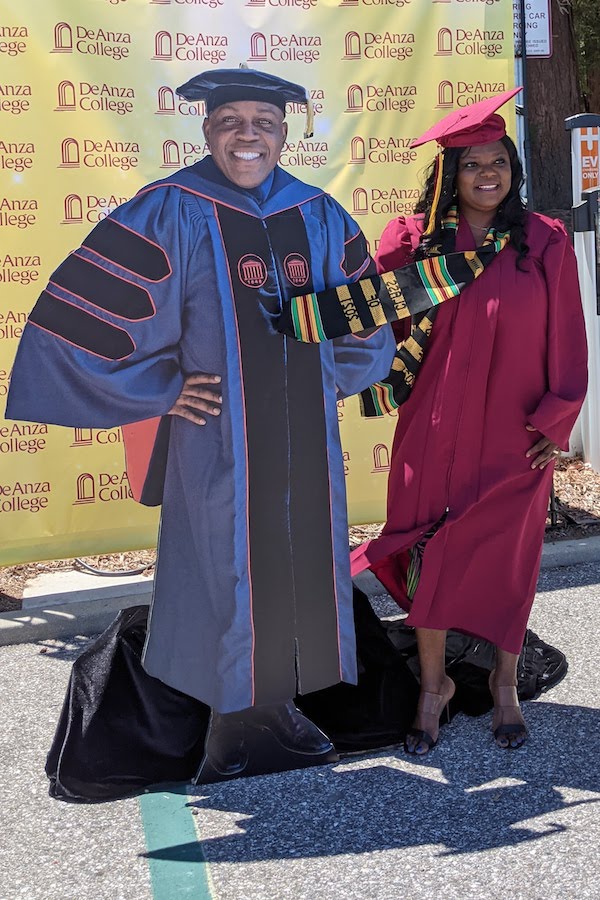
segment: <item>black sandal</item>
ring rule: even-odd
[[[450,697],[432,692],[422,692],[419,697],[417,708],[417,713],[438,716],[440,726],[447,723],[450,719],[449,710],[449,703],[454,693],[453,690]],[[410,728],[407,732],[404,741],[404,751],[412,755],[422,756],[427,754],[437,744],[439,736],[435,739],[426,731],[422,729]],[[416,748],[421,743],[425,744],[427,749],[417,754]],[[412,738],[416,741],[413,749],[408,746],[408,738]]]
[[[528,736],[527,728],[523,722],[516,721],[512,723],[499,724],[494,730],[492,723],[494,740],[500,749],[515,750],[523,746]],[[495,686],[492,690],[490,677],[490,689],[494,702],[494,711],[516,710],[520,715],[520,706],[516,687],[512,685],[508,686]],[[511,734],[518,743],[513,743],[510,738]],[[503,738],[507,740],[506,744],[498,742]]]

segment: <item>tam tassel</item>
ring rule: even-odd
[[[304,138],[307,139],[313,136],[314,132],[314,106],[311,98],[307,96],[306,103],[306,120],[305,127]]]
[[[435,176],[434,191],[428,219],[427,227],[424,232],[424,236],[430,235],[435,230],[435,219],[442,188],[443,174],[444,151],[443,147],[439,146],[437,155],[435,159]]]

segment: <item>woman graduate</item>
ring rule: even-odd
[[[494,111],[518,91],[511,91],[448,116],[413,143],[414,147],[436,139],[440,148],[413,216],[391,220],[382,235],[376,260],[380,273],[422,260],[432,278],[444,279],[444,253],[464,251],[467,262],[476,267],[481,245],[500,248],[492,264],[450,302],[427,313],[395,323],[396,336],[406,356],[405,381],[414,386],[401,410],[393,444],[386,522],[381,536],[353,553],[353,572],[369,567],[401,606],[409,611],[407,622],[416,628],[421,672],[421,691],[414,725],[404,744],[409,753],[424,754],[437,742],[440,717],[456,689],[444,669],[446,629],[456,629],[490,640],[497,648],[496,666],[489,679],[494,705],[492,729],[499,748],[520,748],[527,735],[516,692],[516,666],[536,588],[554,461],[567,442],[587,390],[586,343],[574,252],[561,222],[527,211],[519,194],[524,175],[514,144],[506,134],[504,120]]]
[[[521,747],[527,734],[516,693],[516,667],[537,582],[554,459],[567,444],[585,394],[587,380],[585,331],[573,249],[561,223],[526,210],[519,192],[524,177],[517,153],[496,110],[517,93],[515,89],[453,112],[413,143],[414,147],[436,139],[440,148],[413,216],[391,220],[382,235],[376,259],[380,276],[340,288],[293,298],[279,327],[303,341],[330,339],[384,321],[393,321],[398,347],[389,376],[362,394],[362,411],[367,416],[384,414],[402,404],[393,445],[386,522],[380,537],[352,551],[352,574],[370,568],[409,615],[406,621],[416,629],[421,669],[421,690],[416,717],[404,745],[409,753],[425,754],[437,742],[440,717],[456,689],[445,671],[446,630],[453,629],[486,639],[497,647],[496,664],[489,681],[494,704],[493,731],[499,748]]]

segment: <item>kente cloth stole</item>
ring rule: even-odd
[[[475,250],[454,252],[458,215],[456,207],[451,207],[442,223],[442,242],[430,256],[389,272],[363,278],[354,283],[294,297],[285,306],[277,325],[278,330],[303,342],[315,343],[354,333],[408,317],[412,318],[410,337],[398,345],[389,376],[360,394],[361,414],[366,417],[381,416],[394,410],[408,398],[423,359],[425,346],[440,304],[458,295],[478,277],[510,240],[510,231],[499,232],[491,226],[481,246]]]
[[[445,522],[447,516],[448,510],[446,510],[439,519],[423,536],[416,544],[409,548],[409,560],[406,575],[406,592],[408,600],[412,600],[416,592],[420,579],[422,568],[425,548],[428,542]]]

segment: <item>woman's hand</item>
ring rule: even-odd
[[[168,414],[181,416],[198,425],[207,424],[203,414],[218,416],[221,411],[222,396],[213,388],[207,387],[207,385],[215,385],[221,383],[221,376],[203,373],[194,373],[186,377],[181,393]]]
[[[542,435],[541,439],[534,444],[525,454],[526,458],[535,457],[530,465],[532,469],[537,467],[541,469],[545,468],[549,463],[555,460],[560,454],[560,450],[557,444]],[[533,426],[527,423],[526,429],[531,432],[536,432],[541,433]]]

